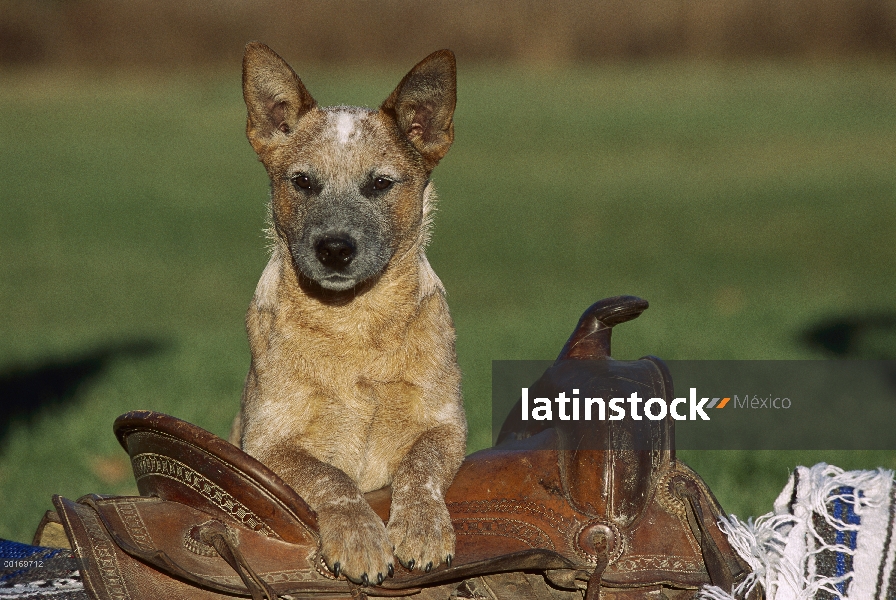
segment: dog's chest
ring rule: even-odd
[[[319,459],[340,468],[355,480],[364,492],[389,484],[399,464],[415,441],[428,426],[426,417],[422,410],[422,390],[403,382],[381,383],[363,381],[321,405],[321,409],[301,428],[304,432],[299,443]]]

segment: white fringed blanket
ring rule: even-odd
[[[896,570],[894,564],[896,541],[894,534],[894,498],[893,471],[847,471],[822,463],[810,468],[798,467],[775,502],[773,512],[744,522],[732,516],[721,524],[734,548],[752,567],[753,573],[734,590],[722,590],[716,587],[705,587],[698,597],[704,600],[728,600],[745,598],[757,585],[763,587],[767,600],[891,600],[896,598]]]

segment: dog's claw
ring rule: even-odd
[[[384,581],[384,577],[382,573],[378,573],[377,576],[376,584],[379,585]]]
[[[413,570],[415,565],[415,561],[416,560],[412,559],[408,561],[407,567],[409,570]]]
[[[430,561],[426,566],[424,571],[428,573],[431,570],[433,565],[432,561]]]
[[[388,566],[388,575],[389,577],[393,577],[394,575],[394,565],[393,563],[389,563]]]
[[[334,563],[332,571],[336,577],[339,577],[341,572],[341,565],[338,561]]]
[[[366,572],[364,573],[363,573],[361,577],[361,581],[362,585],[366,586],[369,585],[369,578]]]
[[[448,554],[446,558],[446,565],[449,569],[451,566],[451,565],[453,558],[452,554]]]

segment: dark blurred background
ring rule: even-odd
[[[520,61],[539,64],[674,57],[736,59],[761,57],[814,58],[864,54],[892,57],[896,49],[896,3],[892,0],[654,0],[647,2],[612,0],[539,2],[530,0],[509,3],[501,0],[418,1],[410,0],[360,1],[336,4],[328,0],[242,2],[235,0],[188,2],[173,0],[5,0],[0,3],[0,66],[30,66],[45,65],[110,69],[179,69],[227,64],[239,59],[246,39],[262,39],[274,48],[289,48],[297,60],[341,63],[406,62],[430,51],[434,45],[448,46],[466,61]]]

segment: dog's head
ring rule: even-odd
[[[424,198],[431,171],[448,150],[453,140],[453,115],[456,98],[455,59],[449,50],[436,51],[415,66],[377,110],[344,106],[320,108],[288,64],[263,43],[249,43],[243,60],[243,92],[248,111],[247,136],[271,178],[273,226],[277,236],[286,243],[298,274],[326,290],[339,292],[351,289],[381,274],[394,255],[401,255],[420,243],[425,235]]]

